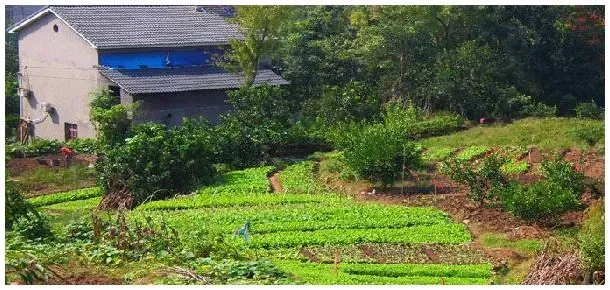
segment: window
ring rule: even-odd
[[[58,25],[54,24],[56,25],[53,25],[53,30],[54,32],[58,32],[59,30],[59,29]]]
[[[77,125],[75,124],[68,123],[64,123],[65,131],[65,140],[67,141],[72,139],[76,139],[78,137],[77,130]]]
[[[111,93],[113,95],[111,96],[120,97],[120,87],[111,85],[110,86],[109,84],[108,89]]]

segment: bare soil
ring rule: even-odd
[[[278,193],[282,193],[284,192],[283,188],[279,179],[279,174],[278,172],[274,172],[269,178],[269,179],[271,186],[273,192]]]
[[[42,168],[65,167],[65,162],[64,157],[60,154],[49,154],[44,156],[39,157],[23,158],[14,158],[7,161],[6,168],[10,176],[14,177],[18,177],[24,172],[33,170],[38,168]],[[72,164],[79,164],[84,166],[88,166],[96,161],[96,157],[92,155],[75,155],[72,161]],[[54,161],[55,159],[55,166],[53,165]]]

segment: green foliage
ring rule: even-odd
[[[573,130],[570,133],[574,136],[583,141],[589,146],[593,146],[603,139],[605,135],[604,127],[604,123],[589,122],[577,127]]]
[[[507,210],[515,215],[529,220],[555,218],[568,211],[577,209],[580,205],[580,198],[584,190],[583,175],[575,171],[569,162],[559,159],[551,161],[544,161],[542,165],[542,169],[545,180],[529,185],[522,185],[515,182],[509,184],[501,191],[503,205]]]
[[[294,261],[275,261],[274,263],[282,270],[292,274],[299,280],[308,284],[325,285],[335,284],[344,285],[382,284],[395,285],[403,284],[420,285],[437,285],[444,284],[455,285],[466,284],[470,285],[477,284],[488,284],[492,274],[492,264],[472,265],[442,265],[432,264],[428,265],[414,264],[399,264],[391,265],[377,264],[339,264],[338,274],[334,273],[332,264],[305,263]],[[458,273],[467,273],[475,275],[466,277]]]
[[[554,106],[550,106],[543,103],[532,103],[534,104],[529,104],[523,107],[519,113],[521,117],[537,117],[541,118],[556,117],[557,115],[557,108]]]
[[[569,133],[575,129],[588,126],[603,126],[603,122],[592,120],[585,120],[574,118],[548,118],[538,119],[528,118],[519,120],[507,125],[478,126],[464,131],[445,136],[429,138],[422,140],[422,146],[425,148],[438,147],[447,147],[462,148],[472,146],[478,146],[482,145],[490,147],[509,146],[520,146],[524,147],[533,146],[543,149],[558,149],[578,147],[586,145],[581,139]]]
[[[235,106],[235,110],[222,118],[221,124],[215,127],[216,151],[218,161],[231,164],[237,167],[243,167],[251,165],[257,165],[262,160],[266,159],[276,150],[287,143],[289,139],[288,127],[289,113],[286,91],[276,86],[263,85],[257,87],[243,88],[228,93],[229,102]]]
[[[41,156],[47,154],[55,154],[59,153],[59,150],[62,145],[62,142],[55,140],[48,140],[44,139],[36,138],[31,143],[23,145],[19,143],[12,143],[6,144],[6,154],[12,158],[31,157]]]
[[[471,237],[464,225],[458,224],[444,224],[442,225],[428,225],[418,226],[396,229],[383,228],[367,229],[332,229],[316,230],[305,235],[300,231],[291,231],[272,233],[261,235],[253,235],[252,240],[252,246],[268,249],[273,248],[296,247],[310,245],[317,245],[336,244],[334,245],[361,243],[390,243],[395,244],[412,243],[416,244],[427,243],[450,244],[460,244],[470,241]]]
[[[18,82],[15,73],[11,73],[5,72],[5,116],[8,116],[10,114],[19,114],[20,110],[19,109],[20,104],[19,103],[19,97],[17,93],[18,86]],[[15,125],[13,128],[17,127]]]
[[[120,104],[120,99],[115,96],[107,89],[99,88],[91,93],[90,112],[90,120],[96,130],[98,139],[103,145],[113,147],[124,143],[130,132],[132,125],[132,117],[139,104],[135,103],[131,105],[124,105]]]
[[[421,149],[414,142],[408,142],[398,129],[378,124],[368,127],[358,134],[351,136],[350,145],[344,152],[346,162],[358,175],[375,181],[379,181],[385,186],[392,184],[399,173],[403,170],[412,169],[420,164],[420,153]]]
[[[452,155],[456,150],[457,152],[457,148],[445,147],[432,147],[427,150],[422,156],[423,159],[429,161],[441,161],[446,159]]]
[[[605,259],[605,236],[604,205],[603,200],[594,204],[589,208],[585,219],[578,233],[578,240],[580,248],[581,257],[587,267],[590,271],[603,270],[605,269],[604,263]]]
[[[503,166],[502,164],[501,170],[503,173],[511,175],[516,174],[522,174],[526,172],[529,168],[529,164],[527,162],[523,161],[517,161],[517,160],[513,158],[514,159],[509,159]]]
[[[482,236],[481,242],[484,246],[488,248],[506,248],[515,250],[526,254],[533,255],[542,250],[544,245],[543,241],[534,239],[521,239],[516,241],[512,241],[507,238],[505,234],[487,233]]]
[[[465,161],[469,161],[473,159],[481,156],[487,152],[490,148],[486,146],[470,146],[461,151],[457,156],[457,159]]]
[[[327,124],[346,123],[364,120],[371,120],[378,114],[380,106],[378,96],[376,90],[360,82],[352,81],[342,86],[330,86],[323,89],[321,97],[316,106],[304,107],[314,112],[306,112],[321,118]]]
[[[316,182],[316,178],[314,174],[315,162],[311,161],[302,161],[286,168],[279,173],[279,178],[285,193],[315,193],[324,189]]]
[[[236,16],[227,20],[235,23],[240,31],[244,36],[243,40],[232,39],[230,43],[232,49],[224,56],[225,60],[220,64],[225,68],[233,72],[243,72],[245,78],[244,83],[245,87],[249,87],[253,85],[261,61],[264,57],[269,55],[277,45],[278,41],[281,36],[282,26],[291,11],[288,7],[274,6],[236,6]]]
[[[71,139],[65,143],[66,146],[72,150],[73,150],[78,154],[94,154],[98,152],[98,146],[97,141],[96,139],[88,138],[77,138],[75,139]]]
[[[100,188],[94,187],[92,188],[87,188],[74,190],[66,192],[59,193],[47,195],[38,196],[33,198],[27,199],[33,206],[38,207],[60,203],[68,201],[82,200],[100,196],[102,196],[103,192]]]
[[[11,138],[16,141],[17,135],[17,126],[19,125],[20,119],[19,115],[7,114],[5,114],[5,138]]]
[[[98,184],[108,195],[125,189],[133,196],[138,204],[148,200],[162,199],[178,193],[184,193],[201,184],[205,184],[211,181],[214,174],[212,166],[213,162],[213,143],[211,129],[205,123],[186,119],[181,127],[167,129],[164,125],[156,124],[143,124],[136,127],[132,137],[125,140],[125,144],[107,150],[105,158],[95,167],[99,171]]]
[[[5,231],[14,231],[20,235],[32,240],[49,237],[52,235],[51,231],[45,216],[41,214],[27,201],[23,197],[20,192],[16,189],[11,181],[5,180]]]
[[[600,108],[593,100],[590,102],[584,102],[577,105],[574,110],[576,114],[576,117],[584,119],[604,119],[604,110],[601,106]]]
[[[479,200],[493,199],[501,188],[506,184],[507,180],[501,173],[501,168],[506,162],[505,158],[498,154],[491,154],[482,160],[478,166],[473,166],[468,160],[459,157],[448,159],[442,162],[439,171],[448,176],[457,183],[463,184],[469,187],[469,194],[472,199]]]
[[[515,215],[528,220],[532,220],[556,217],[560,214],[572,209],[576,209],[579,204],[578,195],[557,183],[544,180],[530,185],[522,185],[515,182],[512,182],[502,190],[502,201],[505,209]]]
[[[388,126],[395,128],[401,131],[408,137],[418,139],[432,136],[443,135],[457,130],[462,126],[464,121],[462,117],[456,114],[448,112],[439,112],[432,116],[424,119],[422,110],[410,105],[404,108],[400,101],[395,101],[386,104],[384,115],[384,123]]]

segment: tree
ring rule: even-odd
[[[120,104],[118,98],[112,95],[109,90],[100,88],[91,93],[93,99],[90,104],[90,119],[97,132],[97,136],[102,145],[110,146],[111,147],[123,144],[128,136],[132,128],[132,117],[139,104],[137,102],[131,105],[124,105]]]
[[[245,80],[245,86],[249,88],[253,84],[258,71],[261,60],[269,55],[277,45],[280,38],[282,29],[285,22],[289,17],[290,9],[286,7],[274,6],[237,6],[236,11],[236,17],[228,20],[238,25],[240,31],[244,36],[243,40],[232,39],[230,43],[231,49],[224,57],[224,62],[221,62],[221,66],[232,72],[243,72]]]

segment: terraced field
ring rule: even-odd
[[[230,172],[219,177],[216,183],[190,195],[162,201],[149,202],[138,207],[129,213],[128,218],[131,222],[143,222],[147,219],[163,221],[178,232],[180,237],[188,238],[190,233],[203,227],[231,236],[238,242],[241,238],[232,234],[245,223],[250,222],[250,237],[247,247],[259,253],[259,258],[271,260],[275,265],[297,283],[310,284],[488,284],[492,276],[491,264],[467,247],[472,237],[465,226],[454,222],[442,211],[429,207],[409,207],[360,202],[329,192],[316,182],[313,173],[315,164],[309,160],[288,167],[279,174],[285,190],[281,193],[272,193],[267,177],[274,167],[262,167]],[[49,213],[57,221],[89,213],[99,202],[101,191],[96,187],[30,199],[33,203]],[[427,259],[423,253],[430,249],[445,255],[434,260]],[[334,271],[334,255],[337,251],[342,253],[339,260],[338,271]],[[373,254],[363,254],[363,248],[372,249]],[[469,258],[463,259],[452,257],[461,255]]]
[[[335,276],[332,263],[310,263],[299,251],[305,247],[312,249],[321,248],[339,248],[365,244],[380,245],[387,250],[408,245],[427,245],[458,247],[471,241],[470,233],[464,225],[455,223],[443,212],[434,208],[411,208],[360,202],[325,191],[315,184],[312,171],[315,165],[310,161],[304,161],[288,167],[279,174],[285,193],[270,193],[267,175],[272,169],[265,167],[229,173],[221,182],[191,196],[148,203],[137,208],[131,214],[132,220],[142,220],[147,217],[162,219],[180,233],[192,232],[204,225],[230,235],[248,221],[251,225],[249,247],[266,251],[265,257],[273,260],[276,265],[300,283],[319,284],[488,284],[492,274],[491,265],[483,262],[474,265],[386,264],[340,263],[339,273]],[[298,259],[284,258],[286,253]]]

